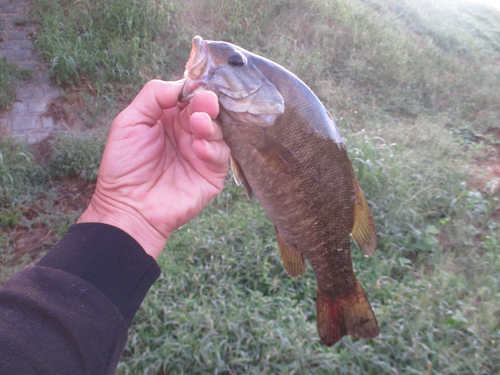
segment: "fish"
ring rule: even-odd
[[[379,334],[379,326],[363,288],[354,275],[351,253],[350,237],[365,256],[373,255],[377,247],[377,236],[370,209],[357,181],[346,147],[333,118],[310,88],[295,75],[276,63],[228,42],[206,40],[196,35],[192,42],[192,49],[184,73],[185,80],[179,100],[185,103],[200,91],[212,91],[218,96],[219,104],[218,122],[222,128],[224,140],[231,150],[230,162],[236,182],[243,187],[249,199],[255,196],[274,225],[277,241],[284,267],[294,280],[305,272],[307,259],[313,270],[317,281],[316,309],[318,334],[323,345],[332,346],[346,335],[361,338],[373,338]]]

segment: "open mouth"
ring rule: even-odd
[[[193,79],[199,78],[203,73],[207,63],[208,59],[206,48],[206,42],[199,36],[195,36],[192,41],[192,48],[189,60],[186,64],[186,69],[184,75],[185,78],[189,77]]]
[[[186,79],[183,89],[179,97],[179,102],[187,102],[193,97],[201,86],[203,82],[201,78],[205,71],[208,62],[207,43],[199,36],[195,36],[192,41],[192,48],[189,60],[187,61],[184,76]]]

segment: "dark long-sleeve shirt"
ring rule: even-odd
[[[141,246],[130,236],[116,227],[95,223],[83,223],[72,226],[58,244],[51,250],[34,266],[17,273],[0,289],[0,375],[59,374],[112,374],[124,349],[130,324],[148,290],[161,273],[154,259],[145,253]]]

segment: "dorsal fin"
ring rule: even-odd
[[[355,193],[354,210],[354,224],[351,233],[351,235],[358,248],[362,251],[365,256],[369,256],[374,254],[377,247],[377,238],[373,220],[370,210],[353,172],[352,174],[353,178],[353,188]]]

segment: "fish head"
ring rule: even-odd
[[[184,73],[185,83],[179,98],[181,102],[189,101],[194,95],[201,91],[212,91],[218,96],[220,105],[232,119],[244,125],[271,126],[275,119],[284,112],[285,106],[283,98],[278,90],[260,71],[252,62],[253,54],[235,45],[224,42],[203,40],[199,35],[193,38],[192,50]]]

